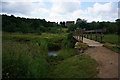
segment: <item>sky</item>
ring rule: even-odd
[[[118,14],[120,13],[120,6],[118,6],[118,1],[116,0],[98,0],[100,1],[94,0],[76,0],[44,0],[28,0],[30,1],[24,0],[5,0],[0,2],[0,6],[2,7],[0,11],[0,14],[15,15],[17,18],[17,16],[22,17],[31,18],[35,18],[44,19],[48,21],[56,22],[65,21],[76,21],[77,18],[79,18],[87,20],[88,22],[97,21],[112,21],[112,22],[119,18],[120,18]]]

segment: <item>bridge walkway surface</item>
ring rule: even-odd
[[[99,42],[85,38],[84,36],[83,39],[83,43],[85,43],[89,46],[103,46],[103,44]],[[73,36],[76,40],[80,41],[81,39],[81,37],[79,36]]]

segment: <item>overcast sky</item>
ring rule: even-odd
[[[5,13],[4,14],[12,15],[10,14],[17,16],[29,18],[35,18],[46,19],[48,21],[53,21],[57,22],[64,21],[70,21],[70,20],[74,21],[78,18],[85,19],[89,22],[94,21],[115,21],[118,17],[118,9],[120,9],[120,5],[118,8],[118,5],[117,0],[105,0],[108,2],[105,2],[101,0],[99,2],[94,0],[94,1],[92,0],[88,2],[88,0],[83,2],[83,0],[51,0],[28,0],[30,1],[25,0],[21,1],[21,0],[16,1],[14,0],[5,0],[1,2],[2,7],[2,11],[1,9],[0,12],[1,14]]]

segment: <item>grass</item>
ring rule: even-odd
[[[104,46],[105,47],[115,52],[119,53],[119,48],[118,50],[117,45],[109,43],[105,43]]]
[[[67,33],[65,34],[66,33],[62,34],[54,34],[46,33],[42,33],[42,35],[30,34],[14,33],[10,33],[12,34],[4,32],[3,33],[3,39],[14,40],[23,40],[21,39],[25,40],[23,39],[28,40],[40,40],[41,38],[44,39],[42,38],[47,39],[51,41],[55,41],[59,39],[63,38],[67,36]]]
[[[108,43],[110,43],[120,45],[119,41],[118,43],[118,37],[120,36],[112,34],[107,34],[109,35],[105,35],[103,39],[103,42]]]
[[[78,52],[75,50],[71,48],[61,48],[61,50],[59,52],[58,56],[47,56],[49,47],[55,47],[56,45],[60,45],[62,44],[62,40],[66,38],[67,34],[59,35],[61,34],[53,34],[43,33],[42,35],[28,34],[13,33],[11,34],[7,33],[3,33],[3,46],[2,58],[3,63],[2,68],[3,66],[2,72],[3,78],[88,78],[93,77],[95,76],[97,71],[96,69],[97,63],[96,64],[95,60],[91,59],[89,56],[85,55],[80,56]]]
[[[45,59],[45,55],[47,55],[47,52],[42,49],[38,46],[34,44],[23,44],[16,42],[14,42],[6,40],[6,42],[4,39],[3,44],[3,54],[2,52],[3,56],[2,57],[3,61],[2,68],[3,66],[2,72],[3,70],[2,74],[4,78],[42,78],[46,77],[48,69],[48,65]]]
[[[118,41],[119,36],[114,34],[105,34],[102,41],[104,43],[109,43],[116,44],[120,44]],[[92,38],[94,40],[96,40],[95,35],[93,35]],[[100,39],[99,37],[97,41],[100,41]],[[89,36],[89,38],[90,38],[90,37]]]
[[[63,60],[72,56],[74,56],[78,54],[76,50],[72,49],[63,49],[59,51],[58,57],[62,58],[62,60]]]
[[[97,65],[96,61],[90,58],[89,56],[85,55],[77,55],[79,56],[75,56],[68,58],[61,62],[53,68],[55,69],[49,73],[49,78],[92,78],[96,76],[94,75],[96,75],[98,71],[96,69]]]
[[[61,46],[62,41],[67,35],[67,33],[65,34],[66,33],[62,34],[54,34],[46,33],[42,33],[42,35],[31,34],[27,34],[15,33],[11,33],[11,34],[4,32],[3,35],[3,40],[10,40],[18,42],[27,43],[28,43],[28,44],[32,42],[32,43],[40,45],[41,44],[43,44],[40,42],[45,42],[46,41],[49,46],[48,45],[48,49],[56,48],[60,49],[62,45]]]

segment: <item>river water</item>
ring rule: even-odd
[[[59,51],[49,51],[48,54],[49,55],[57,56],[58,52]]]

